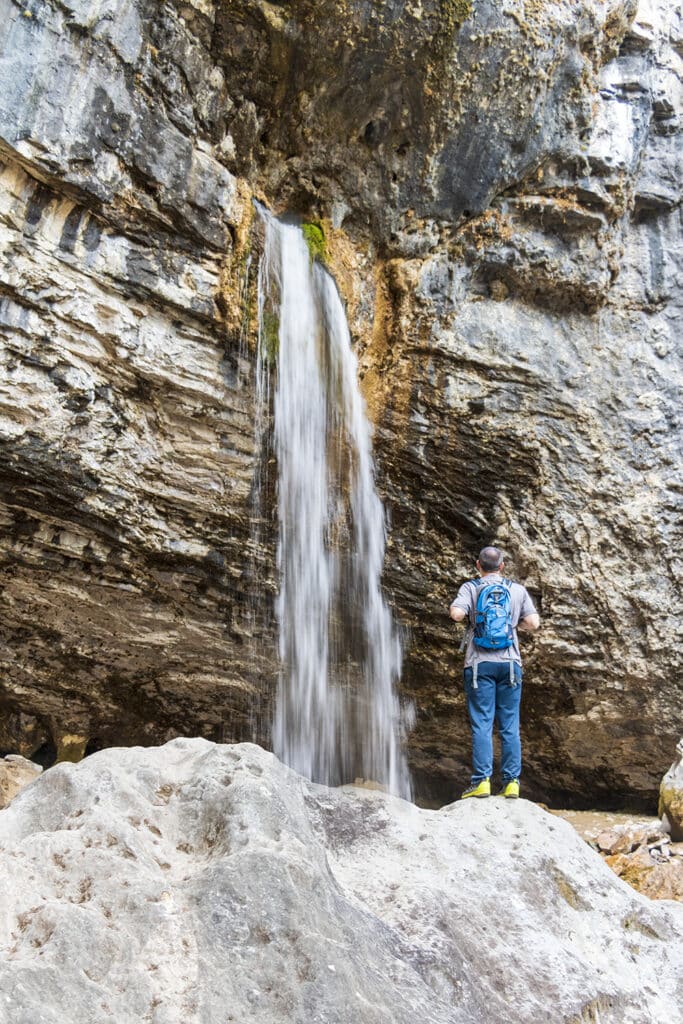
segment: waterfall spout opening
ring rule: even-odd
[[[405,799],[412,795],[403,742],[412,709],[402,711],[395,687],[402,667],[402,641],[380,586],[385,547],[385,514],[375,487],[370,428],[365,413],[345,310],[334,279],[315,256],[299,224],[278,220],[259,205],[258,211],[265,224],[265,245],[259,273],[259,361],[266,360],[277,370],[273,401],[274,431],[273,442],[278,471],[278,565],[280,587],[276,602],[280,669],[272,729],[273,751],[288,765],[314,781],[336,786],[359,777],[374,780]]]

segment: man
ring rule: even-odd
[[[532,631],[539,628],[540,618],[527,591],[522,585],[504,579],[504,555],[497,547],[487,546],[480,553],[476,565],[481,579],[463,583],[450,607],[450,617],[457,622],[469,619],[465,659],[464,678],[472,736],[472,759],[473,771],[469,788],[462,794],[462,798],[490,796],[493,767],[493,724],[497,721],[502,745],[501,765],[503,782],[501,794],[508,798],[518,798],[520,789],[521,761],[521,746],[519,730],[519,713],[521,696],[522,666],[517,634],[517,628]],[[482,623],[486,617],[495,624],[487,639]],[[477,599],[481,596],[480,605],[487,605],[486,593],[493,595],[490,603],[477,614]],[[484,590],[491,584],[498,584],[492,592]]]

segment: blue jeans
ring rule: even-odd
[[[494,720],[498,727],[502,746],[501,768],[504,783],[512,779],[519,779],[522,767],[519,726],[522,674],[521,665],[515,664],[515,685],[511,687],[509,663],[479,662],[477,673],[477,689],[473,685],[473,669],[468,667],[463,671],[472,735],[472,784],[476,783],[493,775],[493,732]]]

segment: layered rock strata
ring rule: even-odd
[[[680,369],[675,343],[680,325],[681,15],[669,2],[494,3],[344,3],[329,18],[329,5],[108,0],[0,1],[5,37],[0,53],[1,260],[0,493],[3,600],[0,657],[3,716],[0,745],[51,761],[114,743],[158,741],[181,732],[266,739],[276,663],[271,601],[277,585],[272,531],[276,466],[254,420],[253,278],[258,240],[249,241],[250,197],[255,193],[276,209],[322,220],[339,284],[347,298],[390,523],[385,583],[408,641],[403,690],[419,711],[409,751],[421,796],[442,801],[467,775],[469,740],[446,607],[481,543],[495,539],[509,551],[509,570],[528,583],[540,606],[544,629],[526,650],[525,706],[526,790],[552,802],[651,804],[681,730],[679,561]],[[254,481],[263,483],[261,505],[254,503]]]
[[[2,191],[3,283],[2,465],[4,602],[2,664],[6,708],[2,742],[5,748],[60,753],[65,735],[90,745],[148,740],[186,730],[221,735],[250,734],[256,681],[264,677],[265,646],[249,644],[258,597],[272,592],[273,561],[263,549],[251,550],[250,494],[254,473],[253,392],[246,349],[226,331],[221,281],[246,207],[238,184],[206,137],[208,124],[228,103],[220,72],[203,45],[171,6],[123,4],[43,4],[30,7],[3,2],[2,17],[9,27],[2,62],[3,187]]]

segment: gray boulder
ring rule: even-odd
[[[427,812],[378,792],[358,789],[330,790],[309,784],[255,745],[218,746],[202,740],[178,739],[160,748],[108,749],[81,762],[52,768],[0,815],[1,854],[0,1003],[12,1024],[42,1021],[207,1024],[288,1022],[436,1024],[598,1020],[603,1024],[637,1024],[674,1019],[683,998],[683,907],[666,901],[655,905],[623,884],[566,823],[525,801],[470,801]]]

